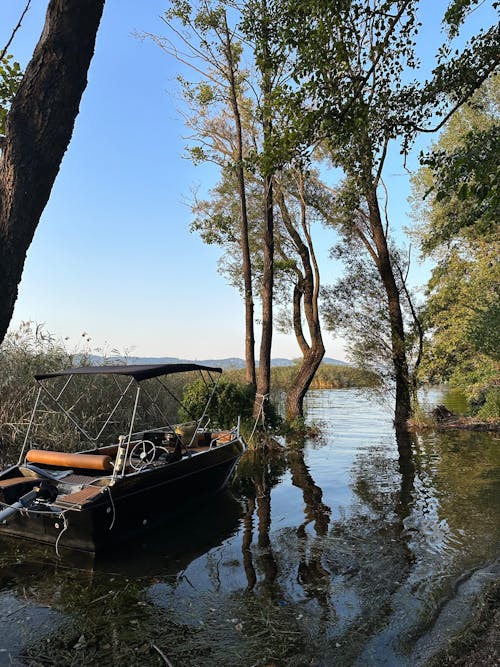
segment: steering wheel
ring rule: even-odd
[[[156,447],[152,441],[148,440],[141,440],[134,445],[129,455],[129,461],[130,465],[133,469],[138,471],[150,464],[154,461],[156,454]],[[139,461],[135,461],[134,459],[139,459]]]

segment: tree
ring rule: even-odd
[[[262,238],[263,256],[263,265],[261,291],[262,320],[259,365],[254,411],[256,417],[265,409],[270,390],[271,355],[273,328],[274,255],[274,175],[277,169],[277,158],[274,151],[276,110],[274,96],[279,69],[276,65],[278,55],[271,52],[271,38],[274,18],[268,7],[268,0],[250,0],[245,6],[243,26],[246,36],[250,38],[254,49],[256,69],[259,73],[259,88],[260,92],[259,117],[262,129],[262,150],[258,164],[263,181],[263,218],[264,222]]]
[[[398,2],[355,0],[350,2],[318,0],[306,6],[298,0],[282,0],[279,39],[286,43],[294,57],[293,81],[287,92],[291,123],[307,149],[321,142],[330,154],[332,165],[342,170],[346,179],[339,195],[344,211],[341,226],[346,243],[360,240],[375,266],[382,286],[390,331],[392,363],[396,397],[395,424],[403,427],[411,413],[411,379],[408,367],[406,334],[401,299],[408,296],[403,280],[398,282],[399,267],[394,264],[388,223],[384,218],[380,198],[383,170],[389,142],[398,139],[406,151],[417,132],[434,131],[467,100],[498,62],[498,25],[476,37],[457,56],[451,56],[448,47],[442,49],[430,80],[423,83],[406,83],[418,65],[415,55],[415,40],[419,30],[416,14],[418,2],[414,0]],[[467,0],[461,3],[453,2],[454,10],[448,18],[455,32],[464,18],[459,5],[471,5]],[[442,117],[435,127],[431,127],[435,115]]]
[[[500,79],[498,75],[490,78],[478,91],[469,104],[461,108],[449,122],[430,152],[422,158],[423,165],[413,180],[414,217],[420,222],[419,235],[423,255],[437,262],[427,286],[425,316],[430,334],[426,346],[423,369],[426,378],[431,381],[447,381],[462,388],[473,402],[483,403],[498,381],[500,314],[499,310],[500,290],[499,244],[497,235],[500,200],[499,141],[494,139],[500,135]]]
[[[379,198],[379,189],[389,141],[397,136],[402,124],[401,117],[405,113],[400,98],[401,79],[404,67],[414,67],[413,42],[416,26],[412,2],[402,2],[393,14],[387,11],[386,2],[351,2],[333,6],[318,2],[313,20],[306,21],[303,15],[292,18],[292,29],[298,54],[296,71],[304,80],[300,91],[308,105],[315,107],[314,113],[308,113],[313,140],[321,140],[333,166],[341,168],[345,175],[344,184],[337,194],[344,216],[336,221],[347,244],[360,240],[376,268],[383,290],[390,330],[390,341],[396,397],[395,422],[399,425],[405,424],[411,412],[411,397],[404,324],[396,272],[389,249],[388,226],[384,220]]]
[[[241,257],[245,311],[245,357],[247,382],[256,387],[253,285],[249,243],[249,227],[247,207],[245,162],[248,158],[248,147],[244,142],[242,98],[246,87],[246,74],[241,67],[242,46],[235,28],[230,26],[226,9],[221,2],[206,2],[195,5],[175,0],[163,19],[177,43],[182,44],[182,50],[172,39],[148,34],[164,51],[192,69],[198,81],[188,82],[181,77],[184,98],[189,107],[185,122],[194,133],[195,145],[188,150],[194,162],[213,161],[223,170],[230,169],[234,171],[239,202],[239,231],[238,238]],[[217,122],[225,126],[220,135],[217,130]],[[214,114],[219,119],[214,122]]]
[[[302,354],[302,358],[291,387],[287,395],[287,419],[292,420],[303,417],[303,405],[305,396],[323,359],[325,352],[321,328],[319,307],[320,275],[310,230],[310,217],[325,207],[324,199],[328,197],[324,187],[318,186],[318,176],[310,171],[306,175],[301,168],[282,170],[279,178],[276,178],[276,194],[283,230],[278,237],[278,252],[293,282],[292,313],[293,330]],[[304,313],[309,335],[309,343],[304,333],[302,321]]]
[[[232,281],[241,286],[247,303],[246,312],[247,343],[251,339],[253,352],[253,333],[248,333],[253,324],[252,281],[255,271],[250,258],[252,235],[254,244],[260,246],[253,254],[259,257],[259,284],[261,296],[261,335],[258,377],[256,383],[255,414],[259,413],[269,395],[273,320],[275,217],[274,178],[281,161],[275,147],[278,143],[275,119],[279,112],[274,96],[283,72],[276,66],[277,54],[270,52],[272,21],[266,0],[247,3],[243,8],[232,6],[233,24],[241,20],[242,38],[238,38],[237,28],[229,28],[228,15],[222,3],[200,3],[196,6],[177,1],[167,18],[176,18],[189,31],[186,35],[170,24],[176,39],[187,50],[188,56],[169,40],[154,38],[167,52],[193,67],[202,79],[189,85],[183,81],[183,95],[190,108],[185,121],[194,134],[190,153],[195,161],[212,161],[221,169],[221,183],[210,193],[216,200],[195,204],[196,219],[194,225],[206,241],[229,245],[243,276],[243,285],[239,277]],[[240,226],[238,231],[234,225],[234,190],[238,193]],[[239,63],[245,47],[251,63],[245,71]],[[236,243],[240,245],[240,258],[235,255]],[[253,200],[251,214],[248,200],[251,195]],[[259,196],[261,200],[258,208],[254,203]],[[226,210],[220,207],[223,200],[227,206]],[[256,378],[246,375],[254,383]],[[249,100],[249,90],[254,97]]]
[[[87,72],[93,55],[96,35],[105,0],[49,0],[44,29],[13,100],[5,122],[5,137],[0,158],[0,290],[2,297],[0,304],[0,342],[4,338],[12,315],[27,252],[56,177],[65,151],[70,141],[81,98],[87,82]]]
[[[327,208],[328,195],[312,170],[304,173],[299,169],[289,169],[274,174],[274,188],[276,207],[274,214],[274,242],[275,248],[274,271],[274,298],[282,306],[275,310],[274,325],[287,332],[293,331],[303,355],[287,396],[287,418],[292,419],[303,416],[303,400],[325,353],[321,331],[319,305],[320,278],[310,228],[313,221],[324,217],[321,211]],[[218,268],[236,288],[242,291],[241,268],[241,256],[239,251],[238,230],[234,223],[237,212],[236,191],[234,173],[229,169],[223,173],[220,181],[210,193],[210,199],[196,201],[193,210],[196,217],[191,227],[199,232],[206,243],[216,243],[225,249]],[[262,213],[261,207],[263,187],[262,178],[252,173],[246,179],[252,265],[256,293],[262,281],[263,269],[263,253],[261,239]],[[309,341],[303,331],[303,316],[307,325]]]
[[[345,338],[349,355],[356,367],[372,373],[377,379],[377,391],[386,400],[394,394],[394,368],[391,335],[391,324],[386,303],[386,294],[376,266],[361,239],[352,238],[348,243],[340,242],[331,251],[334,258],[342,261],[344,265],[344,274],[334,285],[324,288],[322,296],[323,314],[327,328]],[[401,253],[393,245],[389,250],[391,257],[391,264],[397,268],[395,280],[399,295],[405,332],[406,354],[412,380],[410,390],[413,397],[417,390],[416,377],[421,358],[422,336],[420,320],[416,312],[411,295],[406,285],[405,276],[408,266],[408,259],[401,257]]]

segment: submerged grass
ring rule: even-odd
[[[462,631],[450,640],[448,647],[438,653],[427,663],[426,667],[445,667],[449,666],[462,667],[477,667],[481,665],[500,665],[500,581],[495,581],[478,598],[470,621]]]
[[[175,667],[204,667],[209,664],[231,667],[238,664],[251,666],[278,665],[296,666],[314,664],[314,652],[307,629],[298,627],[293,606],[285,609],[271,599],[247,594],[243,602],[239,595],[226,600],[222,608],[210,607],[217,602],[207,594],[202,597],[206,612],[190,619],[177,617],[176,611],[152,605],[143,594],[138,595],[132,584],[128,589],[112,591],[89,607],[83,606],[74,611],[75,615],[44,640],[34,642],[23,651],[22,659],[32,667],[41,667],[65,665],[84,666],[91,664],[125,664],[131,667],[146,665],[171,665]]]

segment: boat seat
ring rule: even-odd
[[[113,466],[111,457],[107,455],[68,453],[46,450],[29,450],[26,456],[26,461],[31,463],[44,464],[53,466],[104,471],[109,472],[113,470]]]
[[[31,491],[35,486],[41,482],[41,479],[37,477],[30,477],[18,476],[0,480],[0,497],[4,503],[10,504],[18,501],[21,496]]]
[[[0,480],[0,489],[8,488],[8,487],[19,484],[31,484],[34,486],[37,482],[42,481],[37,477],[26,477],[22,476],[20,477],[14,477]]]
[[[89,486],[78,491],[68,494],[58,496],[54,504],[60,506],[68,507],[77,505],[82,506],[91,502],[102,493],[105,487]]]
[[[234,437],[231,431],[223,431],[219,432],[216,432],[212,433],[212,439],[218,443],[225,443],[229,442],[234,439]]]

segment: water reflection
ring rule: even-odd
[[[252,591],[258,584],[267,595],[276,596],[279,592],[275,590],[277,575],[277,567],[270,538],[271,518],[271,489],[278,484],[286,469],[286,463],[282,455],[272,452],[265,454],[259,451],[245,453],[238,470],[238,485],[240,493],[246,498],[247,510],[244,520],[244,529],[242,543],[243,560],[247,577],[247,590]],[[257,528],[257,549],[255,555],[252,549],[255,524]],[[259,581],[256,568],[261,569],[264,576]]]
[[[331,573],[323,564],[325,542],[323,538],[327,535],[331,510],[322,500],[323,494],[322,489],[315,483],[305,462],[303,450],[291,449],[287,458],[293,485],[302,490],[305,520],[298,527],[296,532],[299,542],[297,580],[302,587],[307,598],[317,600],[324,613],[322,619],[325,623],[331,610],[329,585]],[[307,526],[312,523],[316,535],[310,536],[307,531]]]
[[[352,391],[314,392],[309,399],[309,418],[325,425],[323,441],[289,449],[279,455],[248,454],[241,463],[232,494],[183,513],[161,533],[86,565],[57,561],[50,551],[4,541],[0,542],[0,645],[0,665],[9,652],[24,651],[26,664],[92,664],[92,660],[112,664],[165,664],[158,649],[175,665],[324,665],[418,665],[423,661],[416,649],[456,591],[456,583],[494,558],[498,548],[500,508],[499,455],[497,443],[485,433],[430,433],[418,436],[391,432],[391,415]]]

